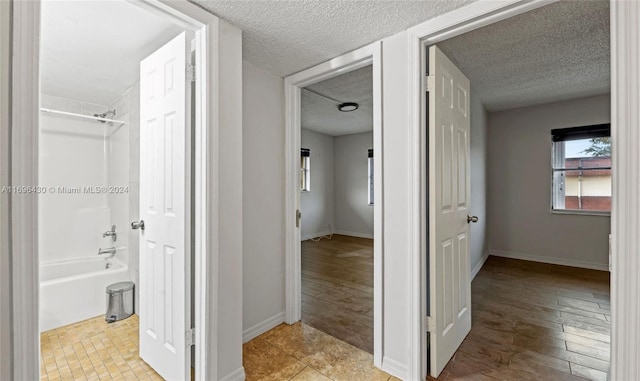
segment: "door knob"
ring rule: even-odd
[[[472,216],[468,215],[467,218],[467,223],[472,223],[470,222],[477,223],[478,221],[478,217],[476,216]]]
[[[145,227],[143,219],[139,221],[135,221],[131,223],[131,228],[134,230],[139,230],[137,229],[144,230]]]

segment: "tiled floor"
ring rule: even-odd
[[[102,316],[41,333],[41,381],[66,380],[161,380],[163,379],[138,356],[138,318],[136,314],[128,318],[108,325]]]
[[[297,323],[291,326],[283,324],[244,344],[243,351],[243,364],[245,369],[247,381],[332,381],[393,381],[397,379],[375,368],[372,355],[307,325],[303,323]]]
[[[331,240],[323,239],[316,241],[307,240],[302,242],[302,322],[331,335],[369,353],[373,353],[373,240],[334,234]]]

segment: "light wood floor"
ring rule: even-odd
[[[472,283],[472,330],[437,380],[469,379],[480,380],[606,380],[609,367],[610,349],[610,328],[609,273],[604,272],[493,257],[491,256]]]
[[[373,240],[333,234],[332,240],[322,239],[316,242],[309,240],[302,242],[302,322],[369,353],[373,353]]]

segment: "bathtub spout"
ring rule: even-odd
[[[115,247],[110,247],[112,248],[101,249],[100,247],[98,254],[99,255],[109,255],[109,258],[111,258],[115,255],[116,249]]]

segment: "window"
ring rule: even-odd
[[[603,124],[591,126],[557,129],[552,130],[552,170],[553,174],[552,185],[552,210],[557,211],[563,211],[599,213],[611,212],[611,153],[610,124]]]
[[[369,149],[368,152],[368,204],[373,206],[374,202],[374,166],[373,149]]]
[[[301,151],[301,169],[300,182],[301,180],[300,187],[301,191],[305,191],[306,192],[310,191],[310,149],[302,148]]]

